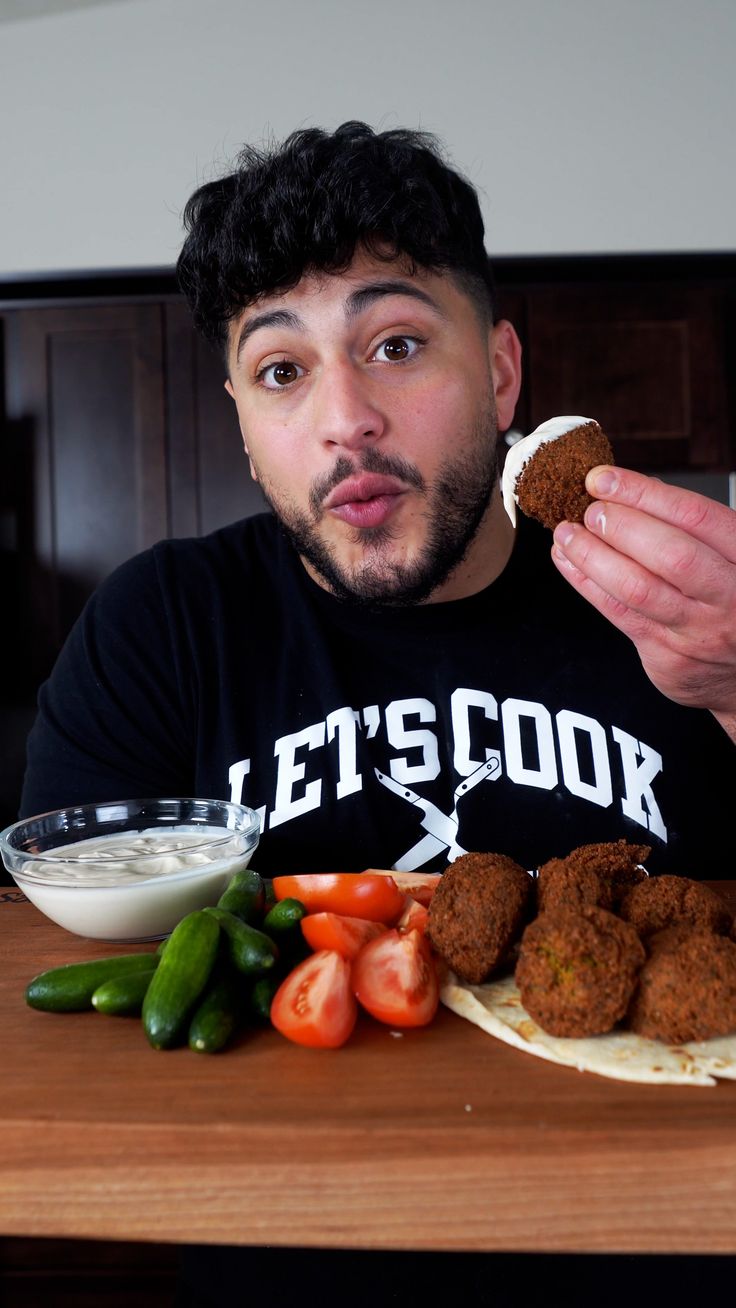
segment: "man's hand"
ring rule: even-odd
[[[554,532],[553,561],[572,586],[634,642],[648,677],[663,694],[681,704],[709,709],[736,741],[736,512],[703,496],[619,467],[593,468],[586,480],[587,489],[597,500],[586,510],[585,525],[561,523]]]

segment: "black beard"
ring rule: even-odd
[[[359,470],[395,476],[426,494],[425,516],[430,524],[427,541],[419,557],[411,564],[386,563],[381,558],[383,547],[399,534],[390,525],[373,528],[356,528],[352,540],[365,546],[366,562],[348,573],[338,562],[332,549],[321,540],[314,526],[320,515],[319,507],[331,489],[355,471],[355,465],[341,455],[330,475],[314,486],[310,499],[315,517],[285,509],[270,498],[261,483],[261,489],[295,550],[317,571],[331,593],[344,602],[369,607],[408,607],[425,601],[462,563],[486,513],[498,475],[495,420],[491,413],[478,428],[478,438],[471,452],[447,464],[428,490],[419,472],[399,457],[368,447],[360,459]]]

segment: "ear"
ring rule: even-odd
[[[250,473],[252,480],[257,483],[259,479],[249,452],[246,436],[238,410],[238,418],[244,450],[249,461]],[[231,382],[228,378],[224,383],[224,388],[236,405],[237,410],[237,402]]]
[[[521,363],[522,347],[516,331],[508,320],[501,320],[492,327],[489,336],[489,352],[499,432],[505,432],[511,426],[521,386]]]

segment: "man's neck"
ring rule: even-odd
[[[487,510],[465,558],[443,584],[434,591],[426,603],[442,602],[466,598],[483,590],[499,577],[509,562],[515,541],[515,530],[503,506],[499,485],[495,484]]]

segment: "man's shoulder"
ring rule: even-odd
[[[247,561],[253,558],[273,559],[279,549],[281,537],[277,522],[271,513],[262,513],[227,524],[203,536],[177,537],[161,539],[150,551],[155,561],[167,557],[188,563],[198,561],[214,563],[219,560],[224,562]]]
[[[273,586],[275,576],[282,585],[289,565],[288,548],[271,514],[265,513],[234,522],[204,536],[165,538],[121,563],[99,586],[94,597],[96,606],[119,608],[134,599],[139,602],[149,593],[152,599],[198,594],[203,596],[234,586],[241,592],[244,586],[258,589]]]
[[[160,585],[165,587],[173,582],[178,586],[186,585],[188,579],[198,583],[227,584],[231,579],[242,585],[269,582],[275,577],[283,581],[284,573],[292,562],[288,545],[271,513],[264,513],[231,523],[204,536],[161,539],[149,552],[149,560],[142,556],[139,567],[153,567]]]

